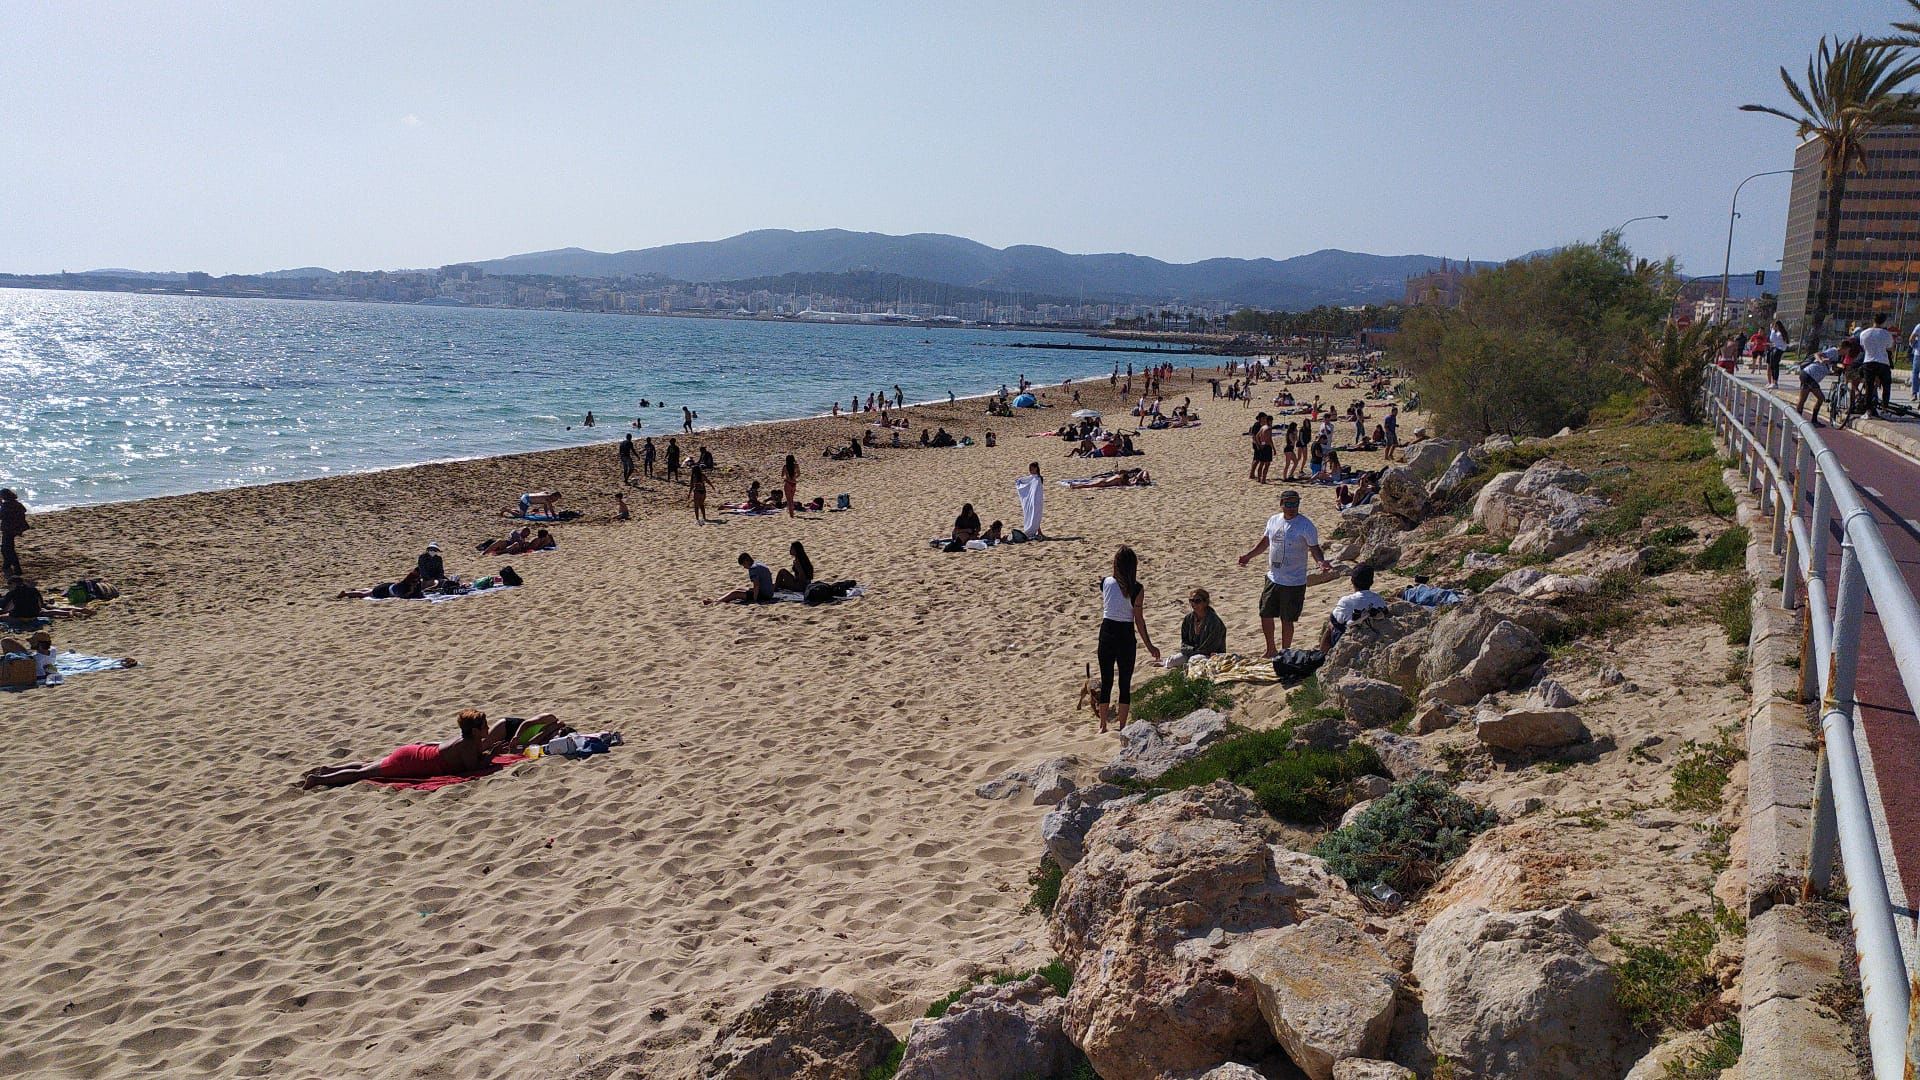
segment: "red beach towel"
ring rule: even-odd
[[[490,766],[479,771],[466,774],[433,776],[416,779],[372,779],[364,782],[396,789],[430,791],[479,778],[499,771],[504,767],[527,759],[525,754],[515,753],[493,754]]]

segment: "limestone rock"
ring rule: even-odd
[[[976,793],[979,797],[990,800],[999,800],[1012,798],[1025,789],[1025,777],[1023,773],[1016,771],[1001,778],[981,784],[976,789]]]
[[[1381,511],[1394,516],[1408,523],[1417,523],[1425,517],[1428,507],[1428,497],[1423,483],[1415,472],[1405,465],[1387,467],[1380,478],[1379,491],[1374,501]]]
[[[1483,709],[1475,716],[1475,734],[1481,742],[1498,749],[1516,752],[1565,746],[1580,740],[1585,733],[1585,728],[1578,715],[1567,709],[1524,708],[1501,713]]]
[[[1258,1060],[1275,1045],[1253,988],[1219,966],[1226,949],[1212,948],[1207,938],[1217,929],[1228,936],[1287,926],[1324,914],[1356,920],[1365,918],[1357,900],[1318,858],[1269,844],[1257,824],[1260,813],[1246,792],[1225,782],[1175,792],[1106,814],[1087,837],[1085,856],[1066,874],[1049,926],[1050,944],[1075,975],[1064,1018],[1065,1030],[1106,1080],[1149,1080],[1210,1069],[1227,1062]]]
[[[1511,571],[1487,586],[1486,593],[1503,592],[1518,594],[1547,576],[1546,572],[1533,567],[1523,567]]]
[[[1062,869],[1070,868],[1083,857],[1085,836],[1098,819],[1111,810],[1144,801],[1146,794],[1130,794],[1117,785],[1102,783],[1070,792],[1042,819],[1041,836],[1048,853]]]
[[[1234,943],[1223,963],[1234,975],[1253,984],[1263,1014],[1288,1057],[1314,1080],[1332,1080],[1334,1063],[1343,1058],[1375,1056],[1384,1048],[1394,1014],[1400,975],[1371,939],[1347,920],[1331,916],[1319,916],[1293,926],[1253,933]]]
[[[1443,474],[1433,481],[1428,488],[1430,497],[1439,498],[1450,494],[1469,478],[1483,471],[1482,465],[1473,460],[1470,452],[1463,452],[1456,455]]]
[[[1577,527],[1572,528],[1544,521],[1530,524],[1517,533],[1508,550],[1516,555],[1535,556],[1552,559],[1576,550],[1586,542],[1586,535]]]
[[[1415,734],[1424,735],[1456,726],[1463,720],[1463,714],[1459,709],[1437,701],[1431,701],[1418,709],[1414,715],[1413,730]]]
[[[1307,748],[1331,752],[1346,748],[1359,733],[1359,728],[1340,717],[1322,716],[1297,724],[1287,745],[1294,748]]]
[[[1528,706],[1549,709],[1564,709],[1579,704],[1579,698],[1556,680],[1549,678],[1543,679],[1529,690],[1527,701]]]
[[[1616,575],[1641,576],[1645,574],[1651,555],[1652,548],[1643,548],[1624,550],[1605,555],[1592,564],[1589,572],[1598,578]]]
[[[843,991],[817,987],[808,989],[786,988],[771,991],[737,1015],[716,1033],[713,1045],[702,1060],[699,1073],[703,1080],[854,1080],[885,1061],[897,1043],[890,1031]]]
[[[1110,782],[1131,779],[1152,781],[1178,765],[1199,755],[1204,749],[1228,735],[1228,723],[1225,716],[1216,711],[1203,708],[1179,720],[1157,725],[1146,721],[1135,721],[1119,732],[1126,744],[1112,762],[1101,770],[1100,779]]]
[[[1200,1073],[1189,1074],[1192,1080],[1265,1080],[1263,1074],[1247,1065],[1236,1062],[1229,1062]]]
[[[1033,801],[1035,805],[1055,805],[1078,786],[1072,774],[1079,761],[1072,757],[1060,757],[1043,762],[1029,770],[1028,781],[1033,787]]]
[[[1369,728],[1386,726],[1401,718],[1412,706],[1411,700],[1395,684],[1357,674],[1347,674],[1332,683],[1329,692],[1330,702],[1343,709],[1347,719],[1358,727]]]
[[[1023,982],[975,987],[954,1001],[940,1018],[914,1020],[896,1080],[1017,1080],[1022,1077],[1063,1075],[1072,1065],[1075,1050],[1061,1026],[1066,1003],[1043,977],[1033,976]]]
[[[1421,987],[1430,1049],[1449,1058],[1466,1078],[1526,1077],[1530,1080],[1582,1080],[1622,1074],[1634,1060],[1637,1041],[1629,1021],[1613,995],[1613,973],[1587,949],[1600,930],[1571,907],[1513,913],[1497,913],[1465,905],[1444,910],[1420,934],[1411,968]]]
[[[1464,443],[1449,439],[1429,439],[1408,447],[1401,465],[1415,478],[1423,484],[1441,475],[1466,447]]]
[[[1348,786],[1349,791],[1353,798],[1360,800],[1370,800],[1384,795],[1391,789],[1391,781],[1384,777],[1376,775],[1367,775],[1351,781]]]
[[[1333,1070],[1333,1080],[1417,1080],[1417,1074],[1412,1070],[1391,1062],[1353,1058],[1336,1063]]]
[[[1591,575],[1573,575],[1547,574],[1518,592],[1523,598],[1551,600],[1574,596],[1590,595],[1600,590],[1600,581]]]
[[[1438,680],[1429,687],[1426,695],[1433,700],[1453,705],[1469,705],[1487,694],[1506,688],[1535,667],[1546,655],[1545,647],[1535,634],[1509,620],[1501,619],[1486,633],[1473,657],[1455,670],[1449,671],[1450,662],[1464,648],[1474,644],[1471,638],[1456,642],[1443,639],[1437,626],[1435,640],[1422,664],[1422,672]]]
[[[1515,493],[1524,496],[1540,496],[1549,488],[1557,488],[1572,492],[1580,491],[1588,485],[1589,479],[1587,475],[1563,463],[1547,457],[1535,462],[1524,472],[1515,487]]]
[[[1471,572],[1487,571],[1497,569],[1505,562],[1499,554],[1488,552],[1468,552],[1462,559],[1462,569]]]
[[[1525,503],[1515,497],[1515,491],[1524,473],[1517,471],[1499,473],[1483,487],[1476,497],[1471,519],[1493,533],[1509,534],[1517,530],[1525,516]]]
[[[1372,797],[1353,803],[1343,814],[1339,824],[1339,828],[1345,828],[1353,824],[1375,801]]]
[[[1420,740],[1381,729],[1364,732],[1361,740],[1373,747],[1396,782],[1425,774],[1446,772],[1438,757]]]
[[[1706,1053],[1715,1041],[1712,1027],[1682,1033],[1655,1047],[1639,1060],[1626,1075],[1624,1080],[1663,1080],[1670,1075],[1670,1067],[1674,1065],[1685,1067]]]
[[[1376,540],[1367,543],[1354,555],[1354,560],[1370,567],[1377,571],[1389,569],[1397,563],[1401,557],[1403,551],[1399,545],[1386,541]]]

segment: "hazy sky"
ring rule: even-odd
[[[249,272],[314,264],[337,268],[417,267],[564,246],[619,250],[775,227],[957,233],[997,246],[1033,242],[1075,252],[1127,251],[1180,261],[1223,255],[1284,257],[1321,248],[1501,258],[1599,232],[1641,213],[1673,216],[1627,229],[1628,243],[1649,254],[1677,254],[1694,274],[1720,270],[1731,189],[1748,172],[1791,166],[1791,125],[1735,109],[1748,100],[1785,105],[1776,68],[1801,69],[1821,32],[1876,32],[1907,9],[1898,3],[1703,0],[1477,3],[1348,2],[1001,4],[287,4],[247,3],[9,4],[0,15],[6,89],[0,111],[0,271],[42,272],[108,267]],[[1778,266],[1788,177],[1748,184],[1733,253],[1735,270]]]

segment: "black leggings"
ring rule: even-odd
[[[1137,653],[1134,625],[1129,621],[1103,619],[1099,632],[1098,659],[1101,679],[1097,699],[1098,703],[1104,705],[1110,703],[1117,673],[1120,704],[1130,704],[1130,684]]]
[[[1770,383],[1778,383],[1784,350],[1777,348],[1769,348],[1766,355],[1768,378]]]

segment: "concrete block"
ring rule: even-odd
[[[1757,756],[1774,747],[1786,747],[1812,751],[1817,744],[1805,705],[1775,699],[1770,701],[1760,701],[1751,713],[1748,726],[1747,745],[1750,757]]]
[[[1809,812],[1806,808],[1775,806],[1754,809],[1750,816],[1747,832],[1748,854],[1748,916],[1752,917],[1782,901],[1790,902],[1799,896],[1805,875],[1806,857],[1811,830]]]
[[[1849,1029],[1837,1019],[1804,998],[1775,997],[1742,1012],[1743,1051],[1740,1066],[1743,1080],[1858,1080],[1859,1071]]]
[[[1815,752],[1810,747],[1785,744],[1776,739],[1770,739],[1749,751],[1749,774],[1747,792],[1749,805],[1754,812],[1770,807],[1792,807],[1804,810],[1812,805],[1816,760]]]
[[[1799,905],[1781,904],[1753,917],[1748,924],[1741,981],[1743,1008],[1750,1009],[1774,998],[1797,998],[1818,999],[1823,991],[1841,976],[1844,957],[1841,946],[1815,924],[1809,910]]]

